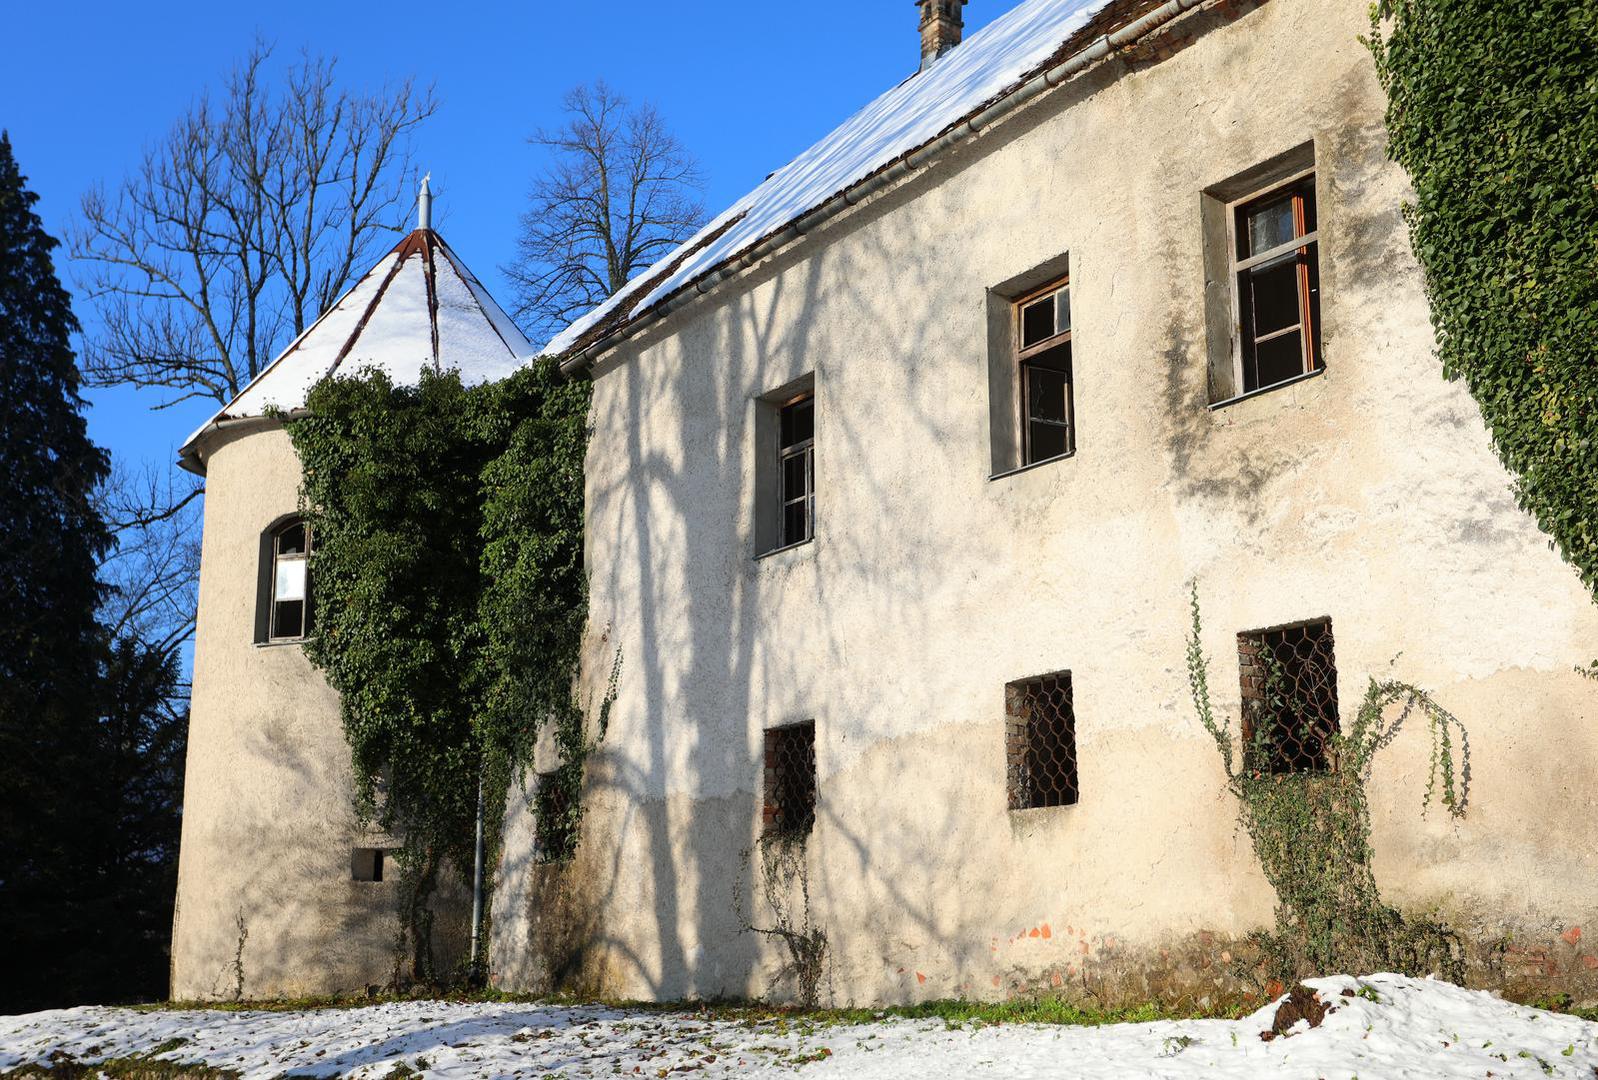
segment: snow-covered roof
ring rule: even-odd
[[[1068,42],[1081,39],[1085,31],[1100,33],[1147,6],[1128,0],[1026,0],[935,61],[930,67],[889,90],[705,226],[701,231],[551,340],[544,353],[557,356],[588,345],[620,328],[694,280],[783,229],[840,192],[926,144],[1049,66]]]
[[[271,410],[291,411],[304,406],[311,387],[332,373],[380,368],[398,385],[416,384],[423,369],[457,370],[468,384],[502,379],[526,362],[536,350],[437,232],[425,227],[413,230],[219,412],[187,439],[180,454],[186,466],[197,467],[196,442],[219,421],[264,416]]]

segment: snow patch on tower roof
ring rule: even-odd
[[[382,369],[397,385],[415,385],[423,370],[457,370],[468,385],[492,381],[508,376],[536,353],[534,348],[448,245],[431,229],[417,229],[401,241],[229,403],[186,440],[181,456],[192,461],[196,441],[217,422],[303,409],[312,387],[330,374]]]

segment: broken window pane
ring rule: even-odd
[[[304,637],[304,602],[300,600],[278,602],[274,603],[272,637],[279,639]]]
[[[1022,347],[1028,347],[1055,335],[1055,306],[1052,296],[1023,307],[1022,320]]]
[[[306,530],[303,523],[297,523],[284,529],[278,536],[277,554],[283,555],[305,554],[305,538]]]
[[[1247,271],[1253,299],[1252,308],[1254,333],[1259,338],[1300,323],[1299,266],[1297,257],[1289,255],[1285,261]]]
[[[1253,361],[1246,372],[1245,391],[1269,386],[1298,376],[1304,372],[1302,340],[1299,332],[1295,331],[1255,344]]]
[[[813,398],[807,398],[781,409],[781,447],[785,449],[813,438],[814,423]]]

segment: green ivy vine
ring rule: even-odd
[[[453,875],[470,888],[479,789],[482,785],[488,868],[495,862],[508,786],[526,776],[542,724],[554,724],[561,747],[583,746],[584,711],[574,695],[588,602],[583,553],[583,472],[591,384],[563,376],[553,361],[540,361],[497,383],[466,387],[455,372],[424,372],[417,386],[398,386],[377,370],[326,380],[311,390],[305,415],[285,423],[303,468],[302,504],[314,534],[315,632],[304,651],[339,693],[361,815],[399,838],[413,979],[438,982],[432,959],[430,901],[442,876]],[[583,752],[562,764],[572,806],[579,805]]]
[[[1251,934],[1268,975],[1288,986],[1305,977],[1352,971],[1394,971],[1415,976],[1437,974],[1456,982],[1463,980],[1463,948],[1456,934],[1438,921],[1404,915],[1382,901],[1373,873],[1370,812],[1366,788],[1375,754],[1396,739],[1407,719],[1418,713],[1426,722],[1432,747],[1422,808],[1437,799],[1454,818],[1465,814],[1469,768],[1468,737],[1461,723],[1423,690],[1404,681],[1371,679],[1354,719],[1329,737],[1326,770],[1273,773],[1261,763],[1270,762],[1269,724],[1256,724],[1250,744],[1234,737],[1230,723],[1215,713],[1209,690],[1207,661],[1201,646],[1202,624],[1196,586],[1191,595],[1191,631],[1187,647],[1187,668],[1195,713],[1219,750],[1228,788],[1238,801],[1241,823],[1277,899],[1275,929]]]
[[[1587,0],[1382,0],[1372,8],[1370,45],[1388,102],[1389,153],[1410,175],[1416,198],[1406,209],[1415,251],[1425,271],[1443,370],[1449,378],[1464,378],[1490,429],[1497,452],[1516,478],[1517,497],[1598,598],[1598,368],[1593,355],[1598,336],[1598,63],[1598,6]]]

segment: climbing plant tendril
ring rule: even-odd
[[[1414,250],[1425,271],[1443,370],[1449,378],[1462,378],[1480,407],[1500,457],[1517,478],[1516,495],[1598,598],[1598,305],[1598,65],[1598,7],[1589,0],[1383,0],[1372,9],[1370,45],[1388,102],[1389,153],[1410,175],[1416,198],[1406,209]]]
[[[1464,816],[1468,791],[1468,739],[1462,724],[1421,689],[1404,682],[1371,680],[1353,721],[1329,737],[1327,770],[1272,773],[1255,765],[1270,758],[1263,744],[1269,725],[1255,725],[1254,745],[1240,746],[1229,724],[1215,713],[1210,697],[1207,661],[1201,647],[1201,618],[1196,586],[1191,595],[1191,633],[1187,649],[1187,668],[1196,714],[1220,752],[1228,788],[1239,802],[1241,822],[1277,899],[1275,930],[1252,935],[1270,976],[1290,985],[1303,977],[1349,971],[1392,971],[1419,976],[1435,973],[1458,982],[1463,978],[1463,949],[1456,935],[1438,922],[1407,917],[1382,902],[1372,871],[1371,824],[1366,788],[1375,754],[1395,740],[1406,721],[1417,712],[1426,719],[1432,747],[1423,808],[1437,799],[1454,818]]]
[[[541,725],[552,723],[568,758],[559,775],[577,806],[585,751],[583,710],[573,696],[588,600],[582,559],[583,476],[590,384],[562,376],[553,363],[544,360],[498,383],[466,388],[455,373],[424,373],[417,387],[396,386],[380,371],[326,380],[310,392],[306,415],[286,423],[303,468],[302,504],[317,542],[310,561],[315,585],[315,634],[304,651],[339,693],[360,812],[398,838],[414,979],[439,981],[432,959],[430,901],[442,876],[452,874],[470,888],[479,782],[483,787],[488,868],[494,865],[508,785],[526,775]],[[601,732],[611,695],[599,707]]]

